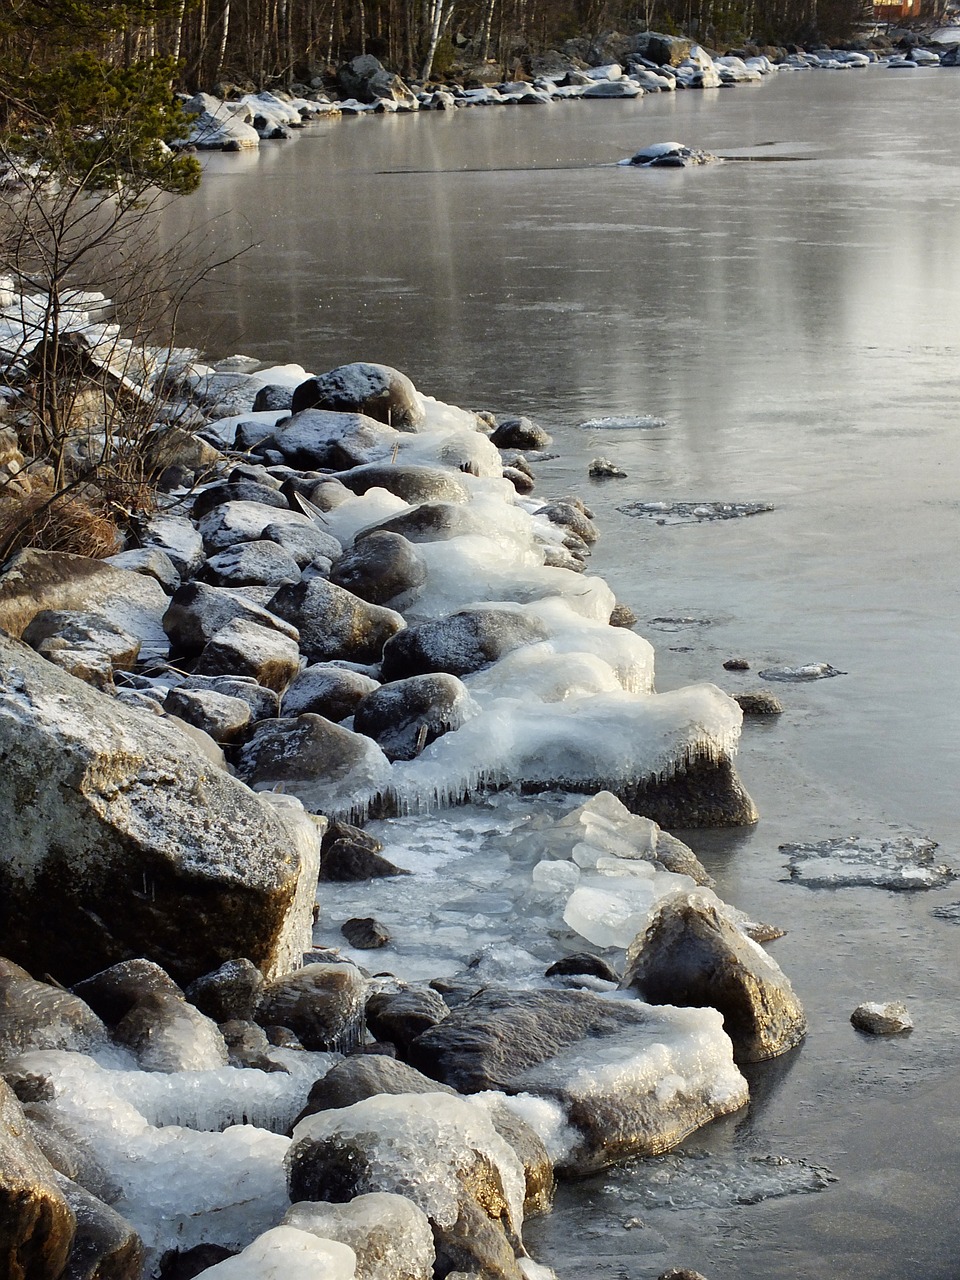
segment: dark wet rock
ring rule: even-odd
[[[363,601],[356,595],[319,577],[280,588],[270,601],[270,610],[296,627],[299,633],[300,647],[309,662],[320,662],[332,659],[342,659],[358,663],[375,663],[379,661],[385,643],[405,626],[400,613]]]
[[[291,409],[293,398],[293,389],[287,385],[273,384],[267,384],[259,389],[254,399],[252,412],[287,411]]]
[[[598,539],[600,533],[592,520],[586,513],[582,503],[577,503],[568,499],[551,501],[538,508],[535,514],[545,516],[553,524],[568,529],[588,546],[592,546]]]
[[[689,847],[670,833],[660,830],[657,834],[654,858],[667,870],[676,874],[688,875],[700,886],[713,886],[714,879]]]
[[[783,704],[774,694],[766,690],[750,691],[731,695],[741,708],[745,716],[774,716],[782,714],[784,710]]]
[[[491,607],[462,611],[444,618],[425,621],[403,630],[385,645],[382,657],[383,678],[387,681],[397,681],[411,676],[442,672],[461,677],[491,664],[512,650],[548,638],[545,629],[518,610]]]
[[[183,999],[184,992],[162,967],[144,958],[136,958],[122,961],[75,984],[74,993],[83,1000],[111,1027],[116,1026],[140,1000],[149,995],[164,994]]]
[[[850,1021],[857,1030],[874,1036],[885,1035],[896,1035],[911,1031],[914,1025],[906,1006],[903,1002],[888,1002],[883,1004],[867,1002],[858,1006],[851,1015]]]
[[[281,487],[281,481],[264,466],[252,463],[240,463],[232,468],[225,479],[230,483],[237,483],[245,481],[250,481],[278,491]]]
[[[409,464],[369,463],[341,473],[338,477],[346,487],[359,496],[375,487],[384,489],[411,504],[444,502],[467,503],[470,493],[453,471],[447,469]]]
[[[116,568],[129,572],[135,572],[151,577],[158,582],[167,595],[171,595],[181,583],[181,576],[167,553],[157,547],[135,547],[108,558],[105,562]]]
[[[379,687],[378,682],[367,675],[330,664],[316,664],[307,667],[299,673],[285,691],[282,706],[285,715],[294,716],[309,712],[321,715],[336,723],[353,715],[360,701]]]
[[[155,1072],[197,1071],[214,1070],[227,1064],[227,1048],[216,1024],[183,998],[166,992],[157,991],[143,996],[117,1025],[113,1032],[115,1040],[135,1052],[141,1070]]]
[[[349,1055],[334,1066],[312,1085],[305,1107],[295,1121],[295,1125],[308,1116],[328,1110],[349,1107],[360,1101],[379,1095],[424,1094],[440,1092],[456,1096],[457,1091],[432,1079],[397,1059],[380,1054],[372,1055]]]
[[[491,1221],[489,1214],[471,1200],[465,1199],[460,1202],[458,1216],[454,1224],[435,1231],[436,1265],[440,1273],[448,1276],[454,1272],[483,1277],[487,1280],[523,1280],[523,1273],[520,1269],[514,1250],[500,1226]]]
[[[749,940],[721,911],[715,898],[711,901],[693,893],[670,900],[655,912],[649,925],[628,948],[622,987],[635,989],[649,1003],[714,1008],[723,1015],[724,1029],[733,1042],[735,1059],[740,1062],[757,1062],[776,1057],[795,1047],[806,1033],[806,1016],[790,984],[778,965],[756,944]]]
[[[546,970],[544,976],[586,975],[619,984],[620,976],[608,961],[591,953],[579,952],[564,957],[550,965]]]
[[[116,1211],[85,1189],[61,1174],[55,1174],[55,1181],[75,1216],[77,1225],[67,1265],[59,1280],[139,1280],[143,1273],[145,1254],[143,1243],[132,1225]]]
[[[547,448],[552,442],[551,436],[541,427],[528,418],[521,416],[500,419],[496,428],[490,438],[493,444],[502,449],[539,450]]]
[[[28,1051],[55,1049],[84,1053],[107,1040],[107,1030],[100,1019],[84,1000],[55,986],[34,980],[26,971],[6,960],[0,960],[0,1065]]]
[[[333,844],[341,840],[347,840],[371,851],[379,853],[384,849],[383,842],[371,832],[362,827],[340,819],[331,819],[328,824],[322,838],[322,851],[325,855]]]
[[[366,363],[355,363],[339,367],[325,374],[302,383],[295,390],[292,401],[292,413],[314,408],[324,410],[362,414],[401,431],[417,431],[426,417],[423,406],[413,384],[407,376],[388,366]]]
[[[310,965],[266,985],[255,1020],[262,1026],[280,1025],[292,1030],[306,1049],[346,1051],[358,1042],[362,1023],[364,996],[364,981],[358,969],[350,964],[317,964]]]
[[[617,601],[612,610],[609,621],[609,625],[629,629],[636,625],[638,618],[634,610],[627,605]]]
[[[311,712],[295,718],[285,718],[261,723],[241,750],[237,763],[238,773],[250,786],[258,790],[279,788],[298,797],[310,812],[349,816],[365,803],[367,797],[385,789],[389,783],[390,766],[384,755],[371,739],[346,729]]]
[[[191,509],[193,520],[199,521],[211,511],[227,503],[238,501],[290,511],[289,503],[276,485],[270,485],[251,479],[232,479],[228,482],[213,485],[198,494]]]
[[[342,553],[341,545],[332,535],[316,525],[311,527],[284,523],[267,525],[263,531],[263,538],[280,546],[294,561],[301,570],[312,564],[324,569],[335,561]]]
[[[364,697],[354,709],[354,730],[375,739],[389,760],[412,760],[431,742],[446,733],[457,729],[475,712],[475,705],[466,687],[456,676],[443,673],[432,673],[407,678],[382,685]]]
[[[406,1197],[385,1193],[371,1193],[357,1197],[348,1204],[337,1205],[321,1202],[304,1202],[291,1206],[281,1223],[347,1245],[356,1253],[358,1280],[378,1280],[433,1280],[435,1255],[432,1231],[425,1214]]]
[[[535,487],[534,479],[518,468],[505,466],[502,473],[504,478],[510,481],[517,493],[524,495],[531,493]]]
[[[201,976],[188,986],[185,993],[188,1000],[202,1013],[217,1023],[233,1021],[251,1021],[261,998],[264,985],[263,976],[258,968],[245,958],[240,957],[228,961],[213,972]]]
[[[910,836],[879,838],[852,836],[811,843],[781,844],[780,851],[788,855],[789,878],[812,888],[874,887],[906,891],[939,888],[956,878],[956,871],[946,864],[936,861],[937,842]]]
[[[410,988],[398,991],[375,992],[367,999],[366,1018],[368,1029],[375,1038],[393,1043],[402,1057],[405,1057],[410,1044],[416,1037],[436,1025],[446,1017],[449,1011],[442,997],[431,988]]]
[[[331,582],[376,605],[382,605],[421,586],[427,578],[426,565],[412,543],[401,535],[381,530],[373,530],[332,564],[329,576]]]
[[[58,1176],[30,1135],[29,1127],[20,1105],[9,1086],[0,1078],[0,1267],[0,1273],[9,1280],[58,1280],[66,1267],[77,1226],[76,1216],[58,1184]]]
[[[694,1129],[719,1115],[738,1109],[747,1101],[747,1086],[729,1058],[729,1041],[715,1040],[712,1054],[703,1055],[705,1027],[720,1016],[708,1010],[664,1009],[641,1003],[613,1002],[583,991],[514,991],[487,987],[453,1009],[445,1020],[410,1043],[409,1061],[420,1070],[466,1093],[500,1090],[509,1094],[528,1092],[556,1100],[579,1136],[574,1148],[564,1158],[563,1169],[576,1175],[590,1172],[635,1155],[652,1155],[669,1149]],[[666,1074],[677,1083],[676,1091],[660,1088],[658,1080]],[[661,1057],[666,1042],[672,1044],[670,1066]],[[604,1067],[616,1062],[615,1079]]]
[[[241,953],[272,975],[288,966],[306,943],[319,858],[319,837],[314,823],[290,802],[255,796],[188,742],[184,729],[165,717],[134,711],[59,672],[25,646],[0,635],[0,809],[6,817],[0,840],[0,934],[11,957],[70,984],[134,954],[146,954],[177,979],[188,980]]]
[[[692,43],[691,39],[648,31],[637,35],[633,42],[633,51],[639,55],[660,66],[678,66],[690,54]]]
[[[231,1066],[261,1070],[268,1073],[282,1073],[286,1070],[281,1064],[272,1060],[269,1055],[269,1051],[272,1046],[265,1030],[251,1021],[237,1019],[224,1022],[219,1025],[228,1050],[228,1061]]]
[[[390,939],[389,931],[373,917],[356,917],[346,920],[341,927],[342,934],[351,947],[363,950],[373,950],[386,946]]]
[[[318,409],[302,409],[281,422],[273,431],[272,440],[286,462],[292,467],[310,470],[337,470],[346,472],[351,468],[391,456],[397,437],[392,429],[364,414],[336,412]],[[323,501],[314,503],[324,510]],[[283,489],[289,493],[290,486],[285,485]]]
[[[276,542],[267,540],[256,540],[235,545],[209,559],[203,570],[203,578],[215,585],[238,587],[253,584],[278,586],[284,583],[299,581],[300,569],[294,558]]]
[[[341,838],[329,844],[322,853],[319,880],[323,882],[355,882],[398,875],[407,875],[411,873],[399,867],[365,844],[349,838]]]
[[[163,616],[163,625],[176,654],[190,656],[199,654],[216,633],[235,619],[240,619],[274,630],[296,642],[299,637],[296,627],[241,594],[234,593],[227,589],[198,582],[185,584],[175,592]]]
[[[617,789],[618,796],[632,812],[650,817],[662,827],[673,829],[751,825],[759,819],[756,807],[742,785],[731,760],[722,756],[719,760],[696,760],[667,778],[641,781]]]
[[[0,630],[18,638],[38,614],[46,610],[90,612],[105,617],[141,639],[143,653],[162,654],[168,649],[159,623],[169,602],[162,587],[153,578],[113,567],[104,561],[58,552],[46,552],[31,548],[17,554],[7,565],[0,578]]]
[[[252,720],[250,706],[246,701],[209,690],[192,690],[179,687],[170,690],[165,697],[163,704],[165,710],[206,733],[220,744],[232,743],[240,740]]]
[[[183,681],[179,688],[185,690],[214,692],[227,697],[241,700],[247,703],[252,721],[256,721],[278,717],[280,709],[280,698],[277,692],[258,683],[254,678],[235,675],[205,676],[194,674]]]
[[[169,1250],[160,1258],[159,1280],[192,1280],[203,1272],[236,1255],[238,1251],[218,1244],[204,1243],[185,1250]]]
[[[275,629],[266,627],[243,616],[231,620],[213,634],[197,659],[194,667],[196,674],[212,676],[249,676],[265,687],[281,694],[301,669],[300,651],[296,641]]]
[[[750,664],[746,659],[740,658],[731,658],[723,661],[723,669],[735,671],[745,671],[750,669]]]

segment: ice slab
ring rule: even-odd
[[[718,1155],[684,1151],[635,1162],[629,1166],[630,1176],[606,1187],[604,1191],[617,1197],[626,1207],[643,1210],[664,1209],[698,1211],[724,1209],[738,1205],[756,1204],[768,1199],[822,1191],[838,1180],[828,1168],[778,1155]]]
[[[684,524],[735,519],[773,511],[775,505],[765,502],[720,502],[714,501],[692,502],[675,502],[653,501],[624,503],[617,508],[621,513],[634,517],[650,520],[662,525]]]
[[[903,890],[919,890],[941,887],[955,878],[957,873],[951,867],[935,860],[936,841],[908,836],[883,839],[850,836],[816,843],[785,844],[779,847],[788,857],[789,878],[812,888],[833,888],[861,886]]]

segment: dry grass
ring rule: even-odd
[[[79,497],[36,488],[28,495],[0,497],[0,562],[26,547],[34,547],[42,550],[66,552],[94,558],[102,558],[116,553],[123,547],[122,535],[114,522],[102,511]]]

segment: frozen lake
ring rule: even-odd
[[[752,1107],[694,1136],[685,1149],[699,1158],[624,1170],[563,1190],[554,1216],[527,1227],[528,1246],[563,1277],[653,1278],[669,1265],[695,1266],[713,1280],[957,1278],[960,1121],[957,1117],[960,927],[933,911],[960,900],[960,883],[912,895],[869,886],[826,890],[788,882],[780,843],[905,834],[938,839],[943,860],[960,866],[958,670],[960,494],[956,400],[960,336],[960,71],[859,71],[782,73],[758,86],[611,101],[326,122],[256,154],[208,157],[202,190],[171,212],[167,236],[225,213],[215,232],[218,253],[258,245],[219,275],[222,288],[188,313],[180,336],[217,357],[240,351],[272,363],[299,362],[317,371],[360,358],[395,365],[423,392],[466,406],[528,413],[554,433],[556,459],[537,465],[539,494],[578,492],[595,511],[603,533],[591,565],[640,616],[639,630],[656,646],[659,690],[707,678],[734,692],[768,686],[786,705],[778,720],[746,722],[738,768],[762,815],[755,830],[687,836],[730,902],[789,931],[770,948],[805,1002],[812,1030],[799,1052],[751,1071]],[[775,510],[740,519],[659,524],[618,510],[629,502],[772,503]],[[611,167],[643,146],[672,138],[732,159],[703,169],[648,171]],[[917,1025],[910,1037],[871,1041],[849,1027],[849,1014],[861,1000],[905,999]],[[846,674],[805,684],[761,681],[760,670],[824,662]],[[601,454],[622,466],[626,479],[589,480],[588,463]],[[639,414],[663,420],[664,426],[603,424]],[[751,663],[743,674],[721,667],[733,655]]]

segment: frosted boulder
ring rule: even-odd
[[[710,891],[678,897],[660,907],[649,924],[630,946],[622,986],[635,988],[645,1000],[660,1004],[717,1008],[723,1016],[723,1027],[732,1040],[738,1062],[762,1061],[777,1056],[796,1046],[806,1033],[806,1020],[802,1007],[785,975],[775,961],[735,925]]]
[[[260,685],[281,693],[300,670],[300,654],[297,642],[272,627],[266,627],[248,618],[236,617],[213,633],[194,664],[197,675],[231,675],[252,677]]]
[[[310,408],[362,414],[402,431],[417,431],[426,419],[423,404],[411,380],[395,369],[383,365],[359,362],[340,366],[329,372],[301,383],[294,391],[292,413]]]
[[[166,656],[169,646],[160,621],[169,602],[162,587],[151,577],[111,566],[100,560],[58,552],[48,552],[30,548],[14,556],[0,577],[0,630],[19,638],[33,618],[44,610],[85,611],[108,617],[114,624],[141,640],[141,656]]]
[[[237,764],[239,774],[256,791],[268,791],[278,788],[298,798],[309,811],[335,817],[362,817],[378,796],[387,791],[392,767],[381,749],[370,739],[312,713],[306,713],[301,716],[262,722],[240,752]]]
[[[204,570],[206,578],[215,585],[240,587],[252,584],[278,586],[285,582],[294,582],[300,579],[300,570],[294,558],[274,541],[261,539],[233,545],[208,560]]]
[[[114,1027],[146,996],[158,993],[183,998],[185,994],[161,966],[142,958],[122,961],[75,984],[74,994],[84,1000],[109,1026]]]
[[[309,942],[320,849],[317,827],[290,798],[260,799],[199,752],[175,725],[158,716],[128,708],[64,674],[15,641],[0,634],[0,809],[7,817],[0,840],[0,929],[11,957],[70,984],[132,954],[154,959],[176,978],[190,980],[240,953],[272,977],[294,965]]]
[[[145,521],[140,533],[139,539],[143,547],[164,552],[182,578],[188,578],[194,575],[203,564],[204,554],[202,538],[192,522],[185,517],[164,512],[154,514]]]
[[[306,1049],[345,1052],[356,1045],[361,1038],[365,986],[359,970],[351,964],[313,963],[294,973],[283,976],[265,987],[256,1015],[257,1022],[263,1026],[279,1025],[291,1029]]]
[[[174,688],[169,691],[163,702],[164,710],[208,734],[220,745],[239,740],[251,722],[251,708],[247,701],[209,690]]]
[[[520,1243],[525,1181],[520,1161],[484,1112],[465,1099],[438,1093],[372,1097],[344,1109],[315,1114],[296,1125],[287,1162],[290,1199],[349,1201],[359,1194],[380,1191],[404,1195],[417,1204],[430,1220],[437,1244],[438,1263],[450,1253],[472,1261],[471,1270],[487,1270],[486,1258],[508,1268]],[[515,1265],[502,1274],[520,1280]]]
[[[357,1197],[343,1205],[320,1202],[300,1202],[289,1209],[282,1223],[325,1239],[335,1240],[350,1246],[356,1254],[357,1280],[433,1280],[435,1256],[433,1236],[428,1219],[421,1209],[406,1197],[387,1193],[371,1193]]]
[[[89,612],[44,610],[34,617],[23,633],[22,640],[48,659],[55,660],[57,651],[63,649],[82,650],[103,656],[114,670],[134,667],[140,648],[140,639],[125,631],[103,615]]]
[[[236,501],[276,508],[286,512],[290,510],[288,501],[276,485],[270,485],[266,481],[245,477],[214,484],[200,491],[194,500],[191,512],[194,521],[199,521],[212,510],[231,502]]]
[[[361,699],[379,687],[377,681],[366,675],[331,663],[310,665],[302,670],[284,692],[282,707],[285,716],[297,716],[306,712],[318,714],[334,722],[339,722],[352,715]]]
[[[180,584],[181,576],[166,552],[156,547],[140,547],[127,550],[107,558],[105,562],[118,569],[142,574],[151,577],[158,582],[167,594],[172,594]]]
[[[635,1155],[649,1155],[668,1150],[696,1128],[747,1103],[748,1087],[733,1062],[732,1046],[716,1010],[671,1009],[635,1002],[610,1001],[586,992],[484,990],[451,1011],[445,1020],[413,1041],[409,1058],[419,1069],[467,1093],[497,1088],[508,1094],[529,1093],[555,1103],[575,1135],[557,1165],[569,1173],[586,1174]]]
[[[464,684],[455,676],[443,673],[414,676],[382,685],[364,697],[357,705],[354,715],[354,730],[375,739],[389,760],[413,760],[431,742],[446,733],[456,730],[479,710]]]
[[[390,681],[432,672],[444,672],[461,677],[490,664],[517,647],[547,638],[544,627],[518,609],[490,607],[463,611],[446,618],[427,621],[408,628],[385,645],[382,662],[384,679]]]
[[[333,564],[330,573],[330,581],[374,604],[387,604],[396,597],[407,594],[422,585],[427,576],[426,565],[412,543],[398,534],[376,529],[361,540]]]
[[[368,1098],[384,1095],[431,1094],[442,1092],[456,1096],[456,1090],[440,1084],[402,1061],[385,1054],[350,1054],[336,1064],[312,1085],[305,1106],[297,1118],[296,1125],[309,1116],[331,1110],[349,1107]]]
[[[163,616],[163,626],[178,657],[198,655],[218,631],[234,620],[239,619],[279,632],[294,641],[299,640],[296,628],[242,594],[226,588],[217,587],[198,582],[191,582],[183,585],[174,593]]]
[[[264,984],[261,972],[244,957],[228,961],[214,972],[198,977],[188,988],[186,994],[193,1005],[217,1023],[251,1019],[261,999]]]
[[[343,470],[381,459],[389,459],[399,442],[399,433],[383,423],[360,413],[335,412],[302,406],[275,427],[266,444],[280,451],[288,465],[313,470],[320,468]]]
[[[404,628],[404,620],[399,613],[368,602],[322,578],[311,579],[281,587],[269,602],[270,610],[296,627],[299,632],[301,650],[311,663],[338,659],[362,664],[378,662],[386,642]]]
[[[302,570],[312,565],[324,571],[342,554],[341,545],[331,534],[316,526],[312,528],[284,523],[272,523],[263,528],[263,539],[274,542],[285,550]]]
[[[439,467],[411,464],[369,463],[340,473],[338,477],[347,488],[360,496],[372,488],[381,488],[411,504],[426,502],[465,502],[469,500],[469,492],[465,485],[452,470]]]
[[[260,138],[252,123],[253,114],[248,105],[225,102],[205,93],[198,93],[185,104],[185,110],[192,116],[187,141],[199,149],[218,149],[234,151],[259,147]]]
[[[28,1123],[12,1089],[0,1078],[0,1220],[4,1224],[0,1236],[0,1272],[11,1279],[35,1276],[44,1280],[61,1275],[67,1263],[77,1224],[76,1216],[58,1184],[56,1173],[30,1135]]]
[[[911,1031],[914,1025],[906,1005],[901,1002],[866,1002],[859,1005],[851,1015],[850,1021],[856,1029],[870,1035],[895,1035]]]
[[[279,523],[310,528],[314,525],[307,515],[258,502],[240,501],[228,501],[211,509],[200,518],[198,525],[207,555],[215,555],[239,543],[261,540],[265,527]]]
[[[252,677],[235,675],[201,676],[194,674],[182,682],[178,687],[184,690],[216,692],[221,695],[241,700],[247,703],[253,721],[279,716],[280,699],[276,692],[261,685]]]

